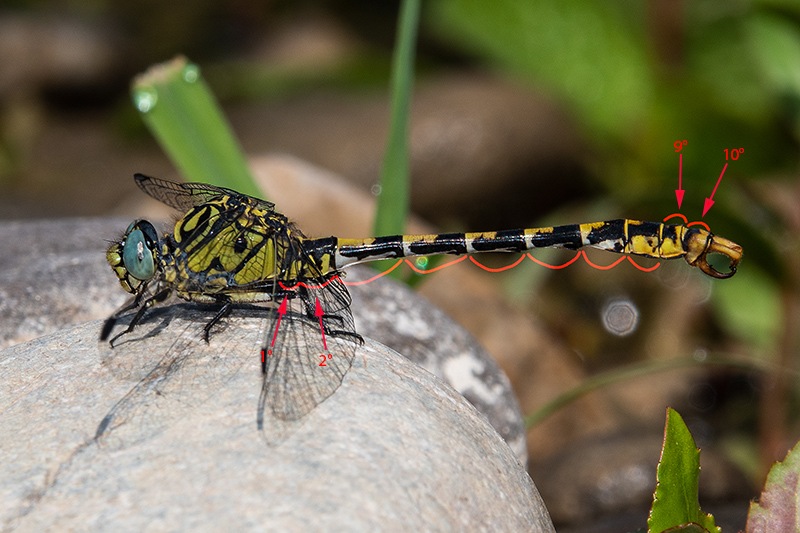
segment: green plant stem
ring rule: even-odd
[[[403,0],[398,25],[398,36],[393,58],[391,88],[391,106],[390,129],[380,177],[380,186],[374,230],[376,235],[389,235],[403,232],[409,208],[409,161],[408,138],[411,92],[414,79],[414,66],[415,46],[420,6],[420,0]]]
[[[577,386],[562,393],[531,414],[525,417],[526,428],[530,429],[538,424],[558,410],[589,392],[624,381],[660,372],[675,370],[680,368],[696,366],[724,366],[763,371],[770,369],[773,365],[763,361],[754,359],[735,359],[728,357],[709,357],[702,360],[691,358],[672,359],[665,361],[647,361],[595,375],[586,379]]]
[[[263,196],[253,180],[244,157],[214,97],[201,76],[198,67],[179,56],[173,60],[153,66],[133,81],[132,94],[134,104],[148,127],[177,168],[187,179],[228,187],[243,193],[259,197]]]

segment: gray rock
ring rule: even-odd
[[[547,512],[530,478],[507,445],[464,398],[410,361],[370,340],[359,349],[340,388],[297,423],[267,417],[263,432],[256,425],[262,376],[252,347],[258,345],[260,321],[236,315],[205,344],[194,335],[200,324],[195,307],[178,305],[165,308],[135,332],[136,342],[121,342],[113,351],[96,340],[100,322],[91,322],[0,351],[0,474],[1,522],[5,530],[162,530],[389,531],[430,530],[554,531]],[[138,372],[118,371],[139,369],[148,375],[140,382]]]
[[[0,222],[0,338],[0,347],[29,340],[72,324],[105,317],[122,304],[126,297],[104,259],[105,241],[118,237],[131,220],[114,218],[88,218],[13,222]],[[427,301],[406,287],[383,277],[372,283],[351,288],[354,301],[353,310],[358,330],[363,335],[378,339],[448,382],[476,406],[510,445],[523,466],[527,462],[524,426],[518,405],[506,376],[470,335]],[[374,276],[374,270],[348,269],[347,282]]]

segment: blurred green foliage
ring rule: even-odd
[[[209,183],[230,188],[257,197],[264,197],[253,180],[244,156],[218,104],[202,77],[198,66],[180,56],[170,61],[153,66],[134,80],[131,89],[133,102],[141,117],[175,165],[189,181]]]
[[[586,155],[595,177],[607,192],[601,199],[631,217],[654,218],[655,213],[675,213],[678,165],[674,141],[689,141],[683,149],[683,187],[686,191],[682,211],[690,220],[700,219],[704,199],[710,195],[725,163],[724,148],[745,148],[742,158],[731,161],[705,220],[713,231],[744,245],[745,257],[738,280],[716,286],[711,296],[725,330],[763,352],[772,351],[783,320],[779,293],[794,284],[792,268],[779,250],[786,248],[786,232],[779,215],[757,202],[760,180],[792,175],[797,168],[800,136],[800,2],[785,0],[754,0],[673,2],[661,1],[506,0],[441,0],[430,4],[424,20],[441,39],[495,68],[543,90],[569,109],[582,129],[590,152]]]
[[[591,148],[594,174],[624,211],[635,216],[676,211],[673,190],[677,188],[677,156],[672,144],[677,140],[689,141],[683,152],[685,201],[682,208],[689,218],[700,218],[704,198],[710,195],[724,163],[723,149],[745,147],[745,155],[729,167],[707,219],[717,233],[738,236],[731,229],[752,224],[754,209],[748,193],[748,181],[782,172],[796,165],[800,124],[800,2],[666,2],[551,0],[532,2],[525,0],[442,0],[431,4],[426,19],[441,38],[496,67],[549,92],[575,115]],[[771,228],[764,226],[748,233],[745,250],[773,248],[762,236]],[[778,277],[773,265],[774,253],[763,255],[748,254],[747,258]]]

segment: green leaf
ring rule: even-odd
[[[765,486],[757,502],[752,502],[749,509],[746,532],[751,533],[757,533],[779,531],[797,531],[800,524],[800,442],[787,455],[783,462],[778,462],[770,469]]]
[[[741,268],[730,284],[713,286],[712,301],[715,310],[721,318],[721,323],[732,336],[744,339],[763,352],[768,353],[774,350],[783,320],[783,315],[779,285],[769,278],[767,274],[755,268]]]
[[[749,19],[749,34],[757,61],[771,86],[780,91],[796,97],[800,96],[800,69],[797,65],[800,60],[800,33],[795,22],[791,21],[788,17],[781,17],[769,14],[761,14]]]
[[[478,0],[441,0],[430,3],[432,26],[441,36],[537,84],[546,86],[568,101],[597,135],[620,136],[619,124],[638,124],[652,109],[655,87],[648,57],[648,45],[642,28],[643,6],[635,3],[585,2],[574,0],[497,0],[490,2]]]
[[[252,178],[245,159],[216,101],[200,74],[199,68],[182,57],[178,57],[173,60],[152,67],[133,81],[132,98],[144,121],[174,164],[187,179],[228,187],[246,194],[263,197]]]
[[[657,471],[657,481],[653,503],[648,520],[648,532],[653,533],[660,533],[667,530],[708,531],[716,533],[722,532],[715,524],[713,516],[703,513],[700,507],[698,494],[700,466],[699,461],[699,453],[692,436],[680,415],[674,410],[668,407],[662,452]]]

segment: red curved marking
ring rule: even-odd
[[[692,222],[687,224],[687,227],[698,226],[702,226],[705,230],[710,232],[710,228],[706,222],[702,221],[694,221]]]
[[[470,261],[477,266],[486,271],[492,273],[497,273],[505,271],[515,267],[521,263],[524,259],[524,255],[520,255],[520,256],[513,264],[507,265],[503,267],[495,268],[489,267],[479,262],[473,257],[469,256]]]
[[[403,259],[399,259],[394,265],[383,272],[381,272],[366,280],[347,282],[349,281],[343,281],[344,285],[349,286],[357,286],[367,284],[387,275],[393,271],[401,265],[404,261]]]
[[[419,274],[430,274],[448,267],[461,262],[465,260],[469,256],[463,256],[444,264],[438,266],[431,269],[423,270],[418,268],[414,265],[412,261],[405,259],[405,263],[415,272]]]
[[[657,262],[654,266],[650,267],[645,267],[639,264],[630,256],[624,257],[635,267],[643,272],[653,272],[661,266],[661,262]]]
[[[592,262],[588,257],[585,252],[586,251],[581,250],[580,253],[587,264],[592,267],[599,270],[609,270],[617,266],[627,258],[622,256],[609,265],[604,266]]]
[[[680,218],[683,222],[683,224],[687,224],[688,221],[686,216],[680,213],[675,213],[671,214],[664,217],[663,222],[667,223],[666,222],[673,218]]]
[[[279,281],[279,286],[284,290],[294,290],[298,287],[301,287],[311,289],[319,289],[323,288],[335,280],[341,280],[340,276],[336,275],[330,278],[321,284],[316,285],[307,283],[302,281],[298,281],[292,285],[286,285],[282,282]]]
[[[535,263],[541,266],[551,269],[556,270],[565,268],[573,263],[578,260],[582,252],[578,251],[574,257],[561,265],[551,265],[542,261],[537,259],[529,253],[525,255]]]

